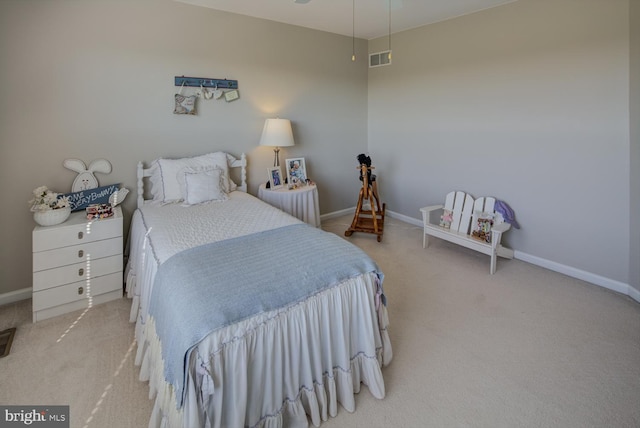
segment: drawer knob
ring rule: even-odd
[[[79,233],[78,231],[78,239],[83,239],[84,234],[83,233],[81,230]]]
[[[78,295],[82,295],[84,291],[83,287],[78,287]]]
[[[78,271],[78,275],[81,276],[85,275],[84,274],[84,269],[82,268],[81,267]]]
[[[83,257],[84,253],[83,250],[79,250],[78,252],[78,256],[79,258]]]

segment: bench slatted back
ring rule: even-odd
[[[451,231],[455,231],[461,234],[470,235],[473,226],[477,221],[477,216],[476,212],[481,212],[494,213],[495,198],[489,197],[482,197],[474,200],[471,195],[461,191],[457,191],[448,193],[445,200],[444,208],[453,212],[453,216],[450,228]],[[501,216],[496,216],[496,223],[502,222]]]
[[[453,212],[452,220],[450,228],[451,231],[455,231],[459,233],[468,234],[473,208],[474,201],[471,195],[465,193],[465,192],[458,191],[456,192],[451,192],[446,196],[444,208]]]
[[[496,215],[494,207],[495,205],[495,198],[489,197],[482,197],[475,200],[473,214],[472,218],[471,227],[477,223],[478,217],[477,213],[480,212],[480,213],[484,212],[487,213],[494,214],[494,225],[504,222],[501,215]]]

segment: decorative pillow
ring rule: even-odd
[[[189,96],[185,96],[181,94],[175,94],[175,103],[174,114],[184,114],[195,115],[196,113],[195,105],[196,95]]]
[[[199,156],[189,158],[173,159],[158,159],[151,165],[154,170],[150,178],[152,185],[152,196],[154,201],[159,201],[165,203],[181,201],[183,198],[181,186],[180,182],[178,178],[178,173],[185,168],[210,168],[217,167],[222,170],[222,188],[227,194],[231,188],[228,169],[227,156],[225,152],[216,152]]]
[[[197,169],[191,168],[186,168],[180,171],[181,181],[184,183],[183,188],[183,192],[184,205],[193,205],[215,200],[222,201],[229,199],[222,187],[222,183],[223,171],[218,168]]]

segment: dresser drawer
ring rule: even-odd
[[[36,227],[32,236],[33,252],[37,252],[102,240],[115,237],[122,236],[123,224],[121,211],[120,207],[116,207],[114,211],[114,216],[103,220],[87,221],[86,214],[84,210],[72,213],[68,221],[56,227]]]
[[[97,277],[120,271],[122,273],[123,259],[120,253],[119,255],[111,256],[99,259],[85,261],[57,268],[34,272],[33,277],[33,292],[62,285],[90,279],[94,281]]]
[[[119,272],[102,276],[91,280],[90,289],[87,286],[86,282],[82,281],[51,288],[33,293],[33,311],[37,311],[45,309],[96,296],[116,290],[122,290],[122,272]]]
[[[33,253],[33,272],[84,262],[88,259],[93,260],[109,256],[121,254],[123,250],[122,243],[122,237],[93,242]]]

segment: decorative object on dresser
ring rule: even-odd
[[[275,119],[266,119],[260,141],[259,145],[274,147],[274,167],[280,166],[279,161],[279,155],[280,147],[285,147],[294,146],[294,142],[291,124],[290,120],[277,118]]]
[[[423,219],[423,249],[428,245],[428,236],[431,235],[482,253],[491,256],[490,267],[490,273],[494,274],[496,269],[497,257],[513,258],[514,251],[501,245],[502,235],[512,226],[519,228],[512,210],[507,204],[492,197],[482,197],[475,199],[469,194],[461,191],[455,191],[447,194],[444,205],[429,206],[421,208]]]
[[[112,194],[110,195],[109,200],[109,204],[113,207],[117,206],[118,205],[123,202],[123,201],[126,197],[130,191],[126,188],[122,187],[116,191]]]
[[[93,204],[88,206],[85,210],[87,215],[87,219],[91,220],[98,219],[102,219],[107,218],[113,216],[113,209],[112,205],[108,204]]]
[[[68,198],[50,190],[45,186],[41,186],[33,190],[33,198],[29,202],[31,205],[31,210],[34,214],[34,219],[36,223],[42,226],[50,226],[62,223],[68,218],[71,212],[70,204]]]
[[[109,202],[111,196],[119,191],[118,187],[119,184],[113,184],[111,185],[93,188],[65,194],[69,202],[72,212],[85,209],[90,205],[95,204],[101,204]]]
[[[108,174],[112,171],[111,163],[105,159],[97,159],[91,162],[88,168],[82,160],[76,159],[66,159],[63,163],[64,167],[78,173],[78,175],[75,179],[72,185],[72,192],[78,192],[82,190],[92,189],[98,187],[98,181],[94,174],[97,172]]]
[[[78,159],[66,159],[63,163],[64,167],[78,173],[72,185],[72,192],[64,195],[67,199],[72,212],[85,209],[91,205],[104,204],[111,204],[111,206],[115,206],[122,202],[128,193],[127,188],[119,188],[120,184],[113,184],[100,187],[97,179],[94,173],[98,172],[106,174],[110,173],[112,169],[111,163],[105,159],[97,159],[91,162],[87,168],[83,161]]]
[[[33,256],[33,322],[92,306],[122,297],[123,277],[123,218],[121,208],[116,206],[113,210],[113,216],[99,221],[88,221],[84,211],[73,212],[64,224],[47,227],[36,226],[32,234]]]

